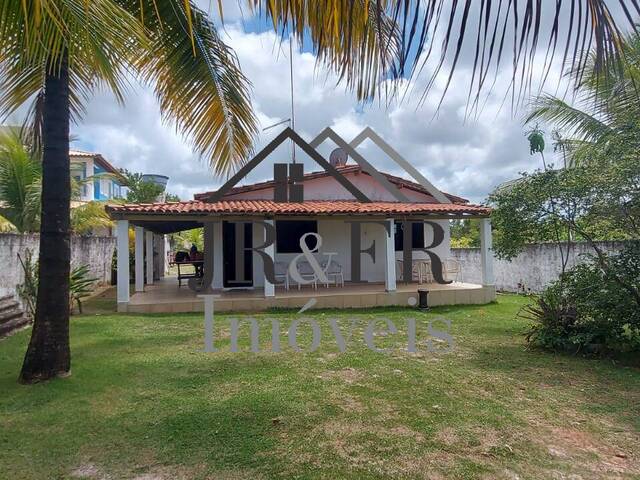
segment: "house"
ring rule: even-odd
[[[88,152],[77,150],[69,150],[72,176],[80,183],[80,202],[97,201],[104,201],[126,197],[126,181],[121,173],[104,158],[101,154]]]
[[[146,204],[111,205],[106,208],[117,224],[118,240],[118,307],[122,312],[201,311],[204,303],[193,290],[179,286],[175,278],[166,277],[153,284],[153,255],[144,255],[144,251],[162,255],[163,242],[154,242],[154,236],[205,226],[204,276],[199,287],[205,292],[217,292],[216,310],[259,310],[268,307],[301,307],[314,297],[314,307],[352,307],[386,305],[415,305],[419,288],[429,290],[429,304],[486,303],[495,299],[491,247],[490,209],[437,189],[386,143],[369,130],[372,138],[414,178],[410,179],[376,171],[355,149],[355,140],[348,144],[338,137],[328,137],[346,149],[337,161],[327,162],[315,149],[321,136],[306,144],[293,130],[287,129],[218,190],[195,195],[192,201]],[[483,285],[465,284],[458,275],[449,279],[440,267],[450,261],[449,220],[461,218],[481,218]],[[302,163],[275,164],[273,180],[245,185],[236,185],[253,168],[287,138],[292,138],[323,170],[304,172]],[[131,223],[136,230],[135,293],[131,296],[129,291],[128,230]],[[333,271],[339,270],[340,278],[332,278],[329,286],[320,284],[313,270],[301,272],[299,263],[309,270],[315,259],[328,273],[331,259]],[[310,280],[311,284],[299,286],[296,272]],[[345,164],[345,151],[357,164]],[[276,275],[270,278],[268,265],[272,265]]]

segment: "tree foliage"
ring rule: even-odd
[[[39,230],[40,216],[40,198],[42,171],[39,151],[30,151],[25,145],[21,133],[13,130],[8,130],[0,133],[0,215],[13,225],[18,232],[35,232]]]

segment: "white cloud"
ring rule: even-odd
[[[509,99],[502,110],[504,88],[508,86],[510,75],[499,75],[494,90],[477,118],[465,119],[468,81],[471,75],[470,64],[462,63],[438,114],[433,116],[447,78],[440,78],[422,106],[417,104],[427,78],[423,74],[408,98],[387,108],[375,102],[362,106],[357,103],[354,95],[336,84],[336,78],[317,68],[313,54],[294,52],[296,129],[307,141],[329,124],[348,141],[367,125],[372,127],[439,187],[447,191],[481,202],[497,184],[538,163],[529,155],[519,118],[510,116]],[[118,106],[110,94],[100,93],[89,103],[87,117],[72,130],[79,138],[79,146],[101,152],[116,165],[136,171],[164,174],[170,177],[169,190],[188,200],[196,192],[217,188],[223,179],[214,179],[204,162],[196,157],[172,127],[161,123],[159,111],[152,92],[144,88],[137,88],[128,96],[126,107]],[[253,104],[262,128],[290,117],[288,44],[273,33],[246,33],[239,22],[225,25],[223,37],[237,52],[243,70],[253,83]],[[254,171],[247,180],[252,182],[270,177],[272,161],[282,161],[290,155],[290,146],[284,145],[272,155],[270,160]],[[370,144],[364,144],[361,151],[377,168],[398,174],[402,173],[394,163],[388,160]],[[280,127],[261,133],[256,145],[257,151],[278,134]],[[322,145],[321,151],[327,155],[335,145]],[[307,171],[318,169],[312,161],[305,161]]]

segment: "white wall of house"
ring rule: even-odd
[[[345,280],[351,280],[351,243],[350,225],[343,220],[318,217],[318,232],[323,241],[320,254],[316,254],[317,258],[328,259],[324,253],[337,253],[332,257],[342,266]],[[385,278],[386,251],[385,230],[381,225],[368,224],[362,225],[360,249],[367,249],[374,241],[376,246],[375,261],[368,255],[361,254],[361,278],[374,282],[383,282]],[[331,176],[327,176],[304,181],[304,200],[347,200],[355,198]],[[346,177],[372,201],[398,201],[370,175],[361,173],[346,173]],[[448,220],[433,220],[444,228],[445,238],[441,245],[431,250],[443,260],[451,257],[450,242],[450,229]],[[225,196],[229,200],[244,200],[273,199],[273,188],[269,187],[262,190],[244,192]],[[435,202],[432,196],[404,187],[401,192],[413,202]],[[253,260],[254,286],[263,286],[262,262],[258,254],[254,254]],[[275,261],[288,264],[299,254],[291,253],[278,253],[276,248]],[[263,240],[262,227],[254,227],[254,246],[261,244]],[[433,228],[425,224],[425,245],[430,245],[433,240]],[[413,251],[413,259],[425,259],[429,256],[422,251]],[[399,250],[396,254],[396,259],[402,259],[403,253]],[[362,221],[362,216],[353,218]]]
[[[317,259],[327,259],[326,253],[337,253],[332,258],[342,266],[345,280],[351,280],[351,240],[350,225],[342,219],[318,219],[318,233],[322,238],[322,244],[319,254],[315,254]],[[366,249],[375,241],[375,262],[367,254],[361,254],[361,278],[373,282],[383,282],[385,278],[385,264],[386,260],[385,247],[385,239],[386,231],[381,225],[373,224],[363,224],[361,234],[361,249]],[[437,247],[431,250],[443,260],[451,257],[449,222],[445,220],[433,220],[444,228],[445,236],[444,241]],[[254,253],[254,286],[262,286],[262,262],[258,255]],[[288,264],[299,254],[293,253],[278,253],[276,249],[275,261]],[[431,226],[425,224],[425,245],[430,245],[433,240],[433,230]],[[428,259],[428,254],[422,251],[413,251],[413,259]],[[258,245],[257,241],[261,240],[260,233],[254,229],[254,245]],[[396,259],[402,259],[402,250],[395,252]]]

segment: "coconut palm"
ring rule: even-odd
[[[620,69],[613,69],[607,76],[600,76],[589,70],[583,75],[577,72],[569,72],[575,81],[580,80],[575,99],[572,103],[552,95],[542,95],[535,98],[532,103],[532,109],[525,121],[530,122],[544,121],[555,128],[555,148],[572,163],[578,163],[606,152],[613,146],[622,146],[629,151],[637,152],[640,145],[640,94],[638,90],[640,79],[640,35],[634,33],[626,37],[622,47],[627,60]],[[595,62],[595,54],[591,55],[590,65]]]
[[[0,115],[10,113],[36,97],[35,124],[42,126],[43,172],[40,254],[40,285],[33,331],[21,375],[22,382],[31,382],[69,373],[68,315],[69,237],[69,124],[72,117],[80,117],[83,104],[96,87],[106,87],[124,102],[128,80],[140,80],[153,86],[163,115],[191,140],[195,150],[208,157],[215,172],[228,173],[247,159],[257,127],[249,99],[249,86],[231,49],[223,43],[209,17],[189,0],[36,0],[30,1],[0,0]],[[428,90],[444,66],[447,53],[454,52],[448,75],[447,89],[456,67],[472,10],[478,17],[472,89],[483,90],[490,70],[502,62],[506,44],[505,37],[513,19],[513,82],[526,88],[540,34],[542,4],[539,0],[488,2],[432,0],[423,3],[412,0],[326,0],[322,1],[246,0],[259,15],[271,19],[276,32],[293,31],[300,42],[308,35],[320,62],[330,66],[363,100],[373,96],[384,82],[418,73],[432,54],[440,56],[427,84]],[[582,49],[568,49],[589,39],[597,51],[594,67],[599,70],[618,59],[618,30],[604,0],[559,0],[554,2],[555,20],[547,39],[548,58],[553,58],[559,38],[558,19],[562,7],[569,6],[571,27],[565,36],[564,58],[569,56],[576,70],[584,69]],[[622,1],[628,20],[640,7],[635,0]],[[442,32],[442,48],[432,49],[433,41]]]

